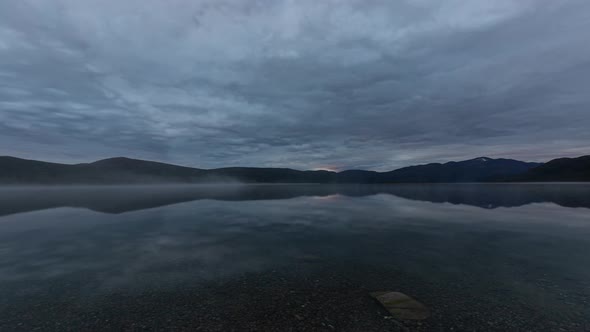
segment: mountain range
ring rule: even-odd
[[[0,158],[0,184],[142,184],[165,183],[223,183],[230,182],[253,183],[438,183],[532,181],[538,182],[551,181],[590,181],[590,156],[575,158],[563,158],[544,163],[525,162],[511,159],[497,159],[482,157],[458,162],[436,163],[406,167],[386,172],[358,170],[349,170],[338,172],[321,170],[313,171],[303,171],[285,168],[234,167],[211,169],[201,169],[122,157],[105,159],[90,163],[74,164],[60,164],[5,156]]]

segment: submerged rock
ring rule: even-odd
[[[423,304],[407,295],[400,292],[388,292],[384,291],[382,292],[373,292],[369,294],[378,301],[391,313],[394,318],[401,320],[423,320],[429,317],[430,315],[429,309]]]

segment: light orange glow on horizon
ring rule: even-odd
[[[326,171],[339,172],[339,168],[335,166],[319,166],[321,167],[312,168],[312,170],[317,171]]]

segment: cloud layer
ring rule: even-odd
[[[0,154],[68,162],[79,162],[117,155],[159,160],[206,168],[235,165],[307,168],[361,168],[383,170],[416,163],[475,157],[481,155],[539,160],[590,153],[590,48],[585,31],[590,31],[590,2],[583,0],[546,1],[542,0],[482,0],[464,1],[406,0],[402,1],[174,0],[164,2],[157,0],[25,0],[0,2]]]

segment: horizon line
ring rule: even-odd
[[[203,168],[172,163],[154,160],[134,158],[122,156],[118,156],[99,159],[93,161],[76,163],[69,163],[48,161],[36,159],[25,158],[6,155],[0,155],[0,158],[11,158],[30,161],[49,163],[53,164],[74,166],[77,165],[86,165],[109,160],[122,159],[145,162],[155,163],[201,170],[214,170],[234,168],[274,169],[286,169],[298,171],[303,171],[340,173],[350,171],[358,171],[380,173],[385,173],[402,169],[409,167],[421,166],[437,164],[442,165],[455,162],[473,161],[478,159],[497,160],[510,160],[529,163],[543,164],[556,159],[573,159],[585,156],[585,155],[574,157],[560,157],[541,162],[525,161],[516,159],[499,157],[495,158],[485,156],[481,156],[462,160],[454,160],[443,162],[434,162],[415,164],[392,169],[384,171],[368,170],[366,169],[354,168],[339,170],[331,170],[320,167],[313,169],[300,169],[288,167],[276,167],[254,166],[227,166],[212,168]]]

